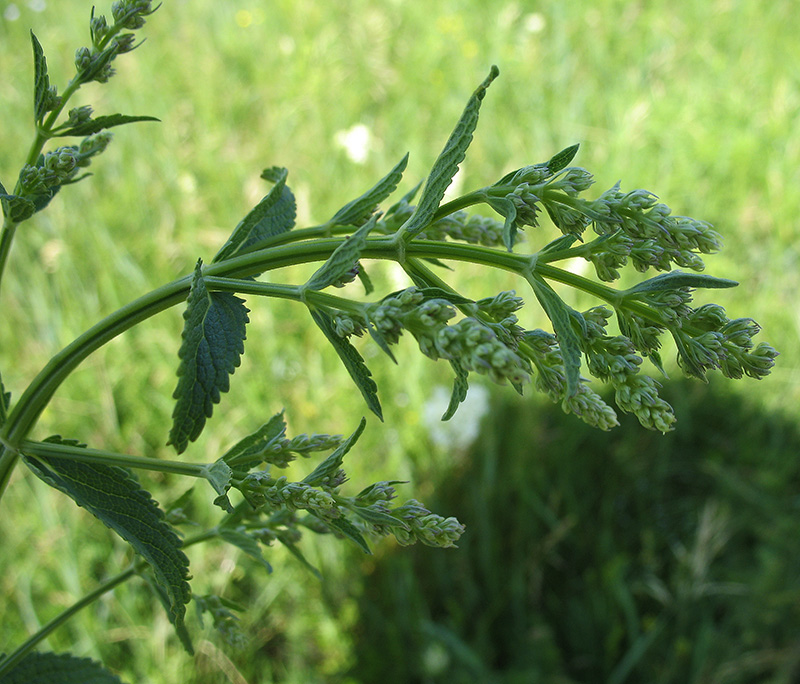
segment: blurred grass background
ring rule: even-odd
[[[710,221],[725,237],[724,252],[707,260],[709,274],[741,280],[742,288],[712,293],[732,316],[754,316],[782,355],[769,380],[692,386],[693,405],[681,385],[665,387],[665,395],[708,418],[683,410],[677,434],[663,440],[627,424],[610,436],[581,432],[581,440],[544,436],[578,430],[575,418],[560,423],[534,398],[512,410],[493,392],[489,428],[514,415],[512,445],[488,428],[473,452],[449,453],[428,430],[428,403],[450,375],[401,344],[399,371],[366,344],[362,347],[382,390],[386,425],[372,421],[348,466],[354,488],[379,479],[409,479],[405,494],[426,500],[442,489],[440,511],[450,515],[475,500],[486,502],[460,551],[435,552],[427,566],[384,542],[367,562],[322,539],[303,546],[327,576],[322,584],[275,551],[276,572],[268,578],[227,548],[192,553],[196,592],[223,591],[252,607],[243,622],[254,637],[247,653],[233,655],[202,630],[196,660],[185,657],[154,602],[134,583],[109,597],[51,638],[48,646],[104,659],[132,681],[249,682],[376,681],[369,655],[399,645],[425,666],[392,681],[453,681],[460,661],[491,681],[606,681],[756,681],[724,677],[737,642],[761,655],[763,681],[791,681],[797,646],[798,575],[796,445],[800,364],[796,217],[800,208],[800,18],[792,1],[496,2],[441,0],[437,3],[167,0],[145,27],[143,48],[117,60],[118,75],[107,86],[82,89],[75,104],[92,104],[98,113],[154,114],[163,122],[118,129],[113,145],[93,166],[94,177],[62,192],[47,210],[19,231],[0,301],[0,366],[7,389],[17,396],[49,357],[95,321],[136,296],[189,271],[199,256],[208,260],[266,188],[257,176],[266,165],[288,166],[301,225],[325,219],[411,152],[402,193],[424,177],[474,88],[496,62],[502,73],[485,100],[479,129],[457,182],[464,190],[487,184],[513,168],[543,160],[575,141],[583,145],[576,162],[596,174],[598,194],[621,178],[623,189],[650,188],[677,212]],[[287,303],[253,302],[248,351],[228,396],[187,458],[208,461],[285,406],[291,431],[350,432],[366,409],[333,355],[299,310]],[[108,545],[108,531],[20,470],[2,504],[0,569],[2,644],[13,644],[125,562],[126,548]],[[165,447],[182,317],[175,309],[120,337],[79,369],[58,394],[38,426],[39,437],[56,432],[114,450],[168,457]],[[81,0],[0,2],[0,72],[1,76],[0,181],[11,187],[31,138],[32,28],[45,48],[53,83],[62,86],[71,75],[74,50],[88,39],[89,4]],[[720,580],[750,588],[688,615],[661,603],[642,604],[626,574],[669,582],[681,547],[691,548],[700,524],[727,529]],[[539,603],[524,572],[502,597],[491,575],[465,577],[460,595],[425,577],[464,577],[483,538],[481,519],[514,550],[536,547],[519,561],[541,580],[553,567],[545,533],[579,547],[543,589],[552,602]],[[490,607],[490,599],[520,606],[520,629],[541,638],[539,662],[517,677],[485,645],[498,622],[476,615],[483,642],[435,603]],[[574,506],[541,505],[547,528],[496,514],[516,505],[481,488],[448,497],[446,484],[473,463],[530,476],[530,491],[574,500]],[[620,531],[612,514],[582,529],[598,479],[586,475],[607,465],[609,494],[596,499],[609,507],[621,496],[642,513]],[[480,297],[521,284],[459,267],[454,275],[466,295]],[[730,419],[720,436],[752,423],[767,427],[742,431],[725,452],[708,439],[709,424]],[[391,593],[371,591],[397,561],[413,568],[394,577],[400,599],[381,603]],[[158,500],[167,501],[187,485],[167,476],[145,481]],[[411,630],[376,644],[359,636],[382,622]],[[573,645],[595,642],[599,634],[611,640],[592,646],[607,659],[602,666]],[[649,464],[658,452],[679,475],[677,484]],[[706,488],[685,492],[693,467],[706,473]],[[390,290],[401,286],[391,268],[374,273]],[[750,499],[730,495],[730,481],[755,489]],[[698,668],[667,665],[685,651]],[[559,603],[561,585],[585,600]],[[436,647],[413,651],[408,632]],[[706,651],[695,645],[704,616]],[[658,651],[665,667],[645,670]],[[579,632],[581,614],[597,623]],[[484,551],[484,564],[504,561]],[[601,606],[616,602],[623,617]],[[655,501],[669,511],[659,521]],[[606,454],[625,452],[622,464]]]

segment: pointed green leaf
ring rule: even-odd
[[[375,227],[377,220],[377,215],[373,215],[368,221],[357,230],[346,238],[334,251],[327,260],[310,278],[303,288],[310,290],[318,291],[342,281],[356,265],[365,246],[368,234]]]
[[[450,360],[451,365],[455,373],[454,383],[449,404],[445,412],[440,419],[443,421],[448,421],[454,416],[459,406],[466,398],[469,387],[468,380],[468,371],[463,367],[461,363],[455,360]]]
[[[144,580],[163,607],[168,615],[170,610],[170,598],[149,571],[139,574]],[[194,656],[194,649],[191,637],[184,621],[172,624],[176,633],[184,648],[188,655]]]
[[[263,556],[260,544],[256,539],[239,529],[219,526],[219,535],[222,540],[236,547],[257,561],[265,568],[268,573],[272,573],[272,568],[269,563]]]
[[[466,151],[472,140],[473,133],[477,125],[481,103],[489,86],[499,74],[497,66],[492,66],[490,73],[472,95],[461,117],[443,150],[437,159],[428,178],[418,204],[414,212],[399,230],[406,242],[421,232],[429,224],[438,208],[445,193],[465,156]]]
[[[561,351],[567,384],[567,396],[574,396],[578,389],[580,381],[581,355],[580,341],[573,327],[573,319],[576,312],[564,302],[545,280],[536,274],[532,274],[528,279],[539,302],[552,323]]]
[[[366,541],[358,528],[345,518],[327,519],[320,518],[324,523],[335,531],[341,534],[352,541],[363,550],[365,554],[371,555],[371,551]]]
[[[370,524],[393,527],[400,527],[407,530],[411,528],[402,520],[392,515],[369,506],[355,506],[350,509],[354,515]]]
[[[377,386],[372,379],[371,374],[360,354],[350,342],[336,333],[330,314],[318,309],[309,309],[312,317],[336,351],[354,382],[361,392],[370,410],[383,420],[381,406],[377,394]]]
[[[255,248],[260,241],[289,231],[294,227],[296,215],[296,202],[293,194],[286,184],[288,170],[275,168],[266,170],[262,176],[276,183],[272,189],[236,227],[226,243],[211,262],[219,262]]]
[[[553,240],[540,250],[539,254],[547,254],[563,250],[568,249],[579,239],[579,236],[573,233],[569,233],[561,236]],[[612,235],[611,233],[606,235]]]
[[[2,184],[0,184],[0,204],[5,218],[14,223],[20,223],[29,218],[36,212],[36,207],[33,201],[27,198],[16,195],[8,194]]]
[[[41,123],[48,110],[48,102],[50,86],[47,63],[44,54],[42,46],[31,30],[31,35],[34,57],[34,112],[35,120],[37,124]]]
[[[624,291],[624,296],[676,289],[682,287],[718,289],[736,287],[738,282],[731,280],[702,274],[688,273],[677,270],[653,277],[638,284]]]
[[[378,205],[394,191],[401,180],[408,161],[408,153],[402,160],[383,178],[371,189],[356,199],[350,202],[340,209],[329,222],[330,224],[347,225],[361,225],[371,217]]]
[[[362,418],[359,425],[355,431],[345,440],[321,463],[308,475],[301,481],[312,486],[316,486],[324,482],[326,478],[333,477],[341,467],[344,457],[358,440],[366,425],[366,420]]]
[[[68,136],[85,136],[92,135],[106,129],[130,123],[151,121],[159,123],[159,119],[151,116],[131,115],[115,114],[111,115],[100,116],[69,128],[58,132],[57,136],[63,137]]]
[[[98,663],[87,658],[79,658],[67,653],[62,654],[31,652],[26,655],[12,670],[0,677],[0,684],[122,684],[122,680]]]
[[[298,547],[287,538],[281,535],[278,535],[277,539],[303,566],[319,579],[322,580],[322,576],[319,570],[308,561]]]
[[[507,197],[501,198],[487,197],[487,203],[497,212],[505,218],[504,225],[502,231],[504,245],[508,251],[512,251],[515,243],[518,230],[517,215],[516,205]]]
[[[569,165],[577,153],[580,145],[579,144],[575,144],[566,148],[552,157],[546,164],[549,174],[553,175],[560,171]]]
[[[184,316],[185,322],[179,354],[178,384],[173,396],[177,401],[173,414],[173,423],[168,443],[173,445],[178,453],[183,452],[190,441],[194,441],[201,433],[207,418],[212,416],[214,404],[220,401],[221,393],[229,390],[229,377],[240,364],[240,357],[244,350],[248,309],[243,300],[229,293],[208,291],[202,273],[202,262],[198,260]]]
[[[241,440],[225,453],[220,459],[237,470],[248,470],[264,461],[264,456],[271,448],[275,444],[284,438],[287,428],[282,412],[274,415],[266,424],[259,427],[257,431]]]
[[[219,460],[203,467],[204,475],[213,488],[219,496],[215,499],[213,503],[229,513],[233,513],[234,509],[227,495],[231,485],[231,480],[233,472],[229,465],[221,460]]]
[[[188,580],[189,561],[181,549],[181,540],[164,518],[164,512],[128,471],[119,467],[52,457],[47,458],[24,455],[25,462],[36,475],[50,485],[68,495],[80,506],[86,509],[131,545],[152,567],[159,585],[164,588],[170,599],[170,618],[176,625],[183,620],[186,605],[191,596]],[[60,444],[78,445],[73,441],[67,441],[54,436],[45,441]]]

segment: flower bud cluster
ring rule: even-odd
[[[507,334],[500,335],[491,326],[471,317],[464,318],[452,326],[446,322],[456,315],[454,306],[443,299],[425,299],[423,293],[415,288],[409,288],[371,307],[368,316],[376,331],[387,344],[396,344],[404,330],[409,331],[416,339],[423,354],[434,360],[441,359],[456,361],[469,371],[473,370],[488,376],[495,382],[502,384],[507,381],[517,384],[527,381],[530,369],[529,364],[517,354]],[[337,330],[355,326],[351,320],[339,320]],[[510,325],[516,325],[516,317],[508,321]]]
[[[465,212],[458,211],[426,227],[424,231],[418,235],[419,239],[438,240],[451,239],[491,247],[501,246],[503,242],[502,232],[503,224],[494,218],[478,215],[469,215]]]
[[[408,529],[398,526],[393,528],[392,532],[399,543],[403,545],[409,545],[418,541],[429,546],[444,548],[454,547],[466,528],[456,518],[452,517],[445,518],[439,515],[431,513],[424,505],[413,499],[392,510],[393,516],[403,521]]]
[[[679,354],[678,358],[679,364],[688,375],[704,378],[707,370],[719,369],[726,378],[739,379],[745,375],[759,379],[769,374],[774,365],[778,352],[767,343],[761,342],[754,348],[753,338],[762,328],[750,318],[727,319],[723,308],[717,305],[707,305],[689,313],[676,329],[672,331],[678,345]]]
[[[277,479],[272,479],[266,470],[246,475],[237,486],[250,504],[255,508],[286,509],[290,511],[307,510],[324,519],[332,519],[341,517],[342,513],[333,494],[303,482],[289,482],[284,475]]]
[[[33,197],[46,194],[61,185],[72,182],[79,169],[89,166],[91,158],[105,149],[111,139],[111,134],[107,132],[102,132],[84,139],[79,146],[63,146],[41,156],[35,166],[27,165],[22,168],[19,178],[19,194],[26,197]]]
[[[668,206],[658,201],[657,197],[648,191],[639,189],[626,193],[621,192],[618,183],[597,199],[581,205],[581,210],[592,217],[595,231],[601,235],[620,231],[630,239],[629,256],[635,268],[642,272],[651,267],[661,271],[670,270],[672,264],[701,271],[705,266],[699,254],[710,254],[720,250],[721,238],[708,223],[687,217],[672,216]],[[617,245],[615,268],[625,264],[620,246]],[[602,261],[601,255],[606,251],[601,243],[595,258]]]

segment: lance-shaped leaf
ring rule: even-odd
[[[241,529],[229,527],[223,525],[218,528],[220,538],[227,543],[232,545],[238,548],[261,564],[269,574],[273,571],[269,563],[263,556],[259,542],[254,538]]]
[[[262,176],[276,183],[271,190],[245,217],[236,227],[226,243],[211,262],[219,262],[245,252],[255,247],[260,241],[289,231],[295,226],[296,212],[296,204],[294,195],[286,185],[288,170],[274,168],[266,170]]]
[[[264,461],[264,457],[276,443],[284,438],[287,428],[282,412],[275,415],[255,432],[241,440],[228,450],[220,459],[236,470],[248,470]]]
[[[366,244],[368,234],[376,226],[377,215],[373,215],[370,220],[349,236],[338,246],[322,266],[313,274],[305,285],[304,289],[317,291],[346,280],[356,266],[359,258]]]
[[[359,425],[353,433],[345,440],[321,463],[309,474],[301,481],[312,486],[316,486],[322,484],[325,479],[333,477],[341,467],[344,457],[358,440],[366,425],[366,420],[362,418]]]
[[[173,423],[168,442],[180,453],[201,434],[207,418],[212,416],[214,404],[220,401],[221,393],[229,390],[229,377],[240,364],[240,358],[243,353],[248,311],[243,300],[229,293],[208,291],[202,273],[202,262],[198,260],[184,316],[185,322],[179,354],[178,384],[173,396],[177,401],[173,414]]]
[[[165,519],[164,512],[128,471],[120,467],[53,457],[34,457],[23,453],[25,463],[39,478],[67,495],[114,531],[151,565],[157,581],[169,597],[169,617],[174,624],[182,623],[185,612],[185,604],[192,598],[188,581],[189,561],[181,549],[181,539]],[[46,442],[79,447],[77,442],[52,436]]]
[[[159,119],[151,116],[131,115],[116,114],[100,116],[60,131],[56,135],[61,137],[70,136],[85,136],[92,135],[106,129],[130,123],[152,121],[159,122]]]
[[[322,573],[308,561],[298,547],[286,536],[280,534],[276,537],[280,543],[308,570],[318,579],[322,580]]]
[[[491,207],[505,218],[502,234],[504,245],[508,251],[512,251],[515,243],[518,230],[517,209],[513,201],[509,197],[497,198],[487,196],[487,202]]]
[[[428,178],[418,204],[414,212],[399,230],[406,242],[421,232],[429,224],[440,204],[445,192],[451,183],[472,140],[473,133],[477,125],[481,103],[489,86],[499,74],[497,66],[492,66],[490,73],[472,95],[459,121],[441,153],[437,159]]]
[[[340,209],[328,223],[343,225],[361,225],[371,217],[378,205],[394,191],[401,180],[408,161],[408,153],[402,160],[384,177],[368,191],[356,199],[350,202]]]
[[[672,290],[685,287],[719,289],[736,287],[738,282],[731,280],[702,274],[688,273],[677,270],[653,277],[638,284],[621,293],[625,296]]]
[[[346,538],[352,541],[363,550],[365,554],[371,555],[371,551],[366,541],[358,528],[351,522],[345,518],[327,519],[319,518],[328,526]]]
[[[553,175],[560,171],[569,165],[577,153],[579,148],[579,144],[575,144],[566,148],[552,157],[546,164],[547,170],[550,175]]]
[[[377,394],[377,386],[372,379],[372,375],[358,351],[347,339],[337,334],[330,315],[319,309],[310,308],[310,312],[314,321],[322,331],[334,348],[351,377],[362,394],[370,410],[383,420],[381,406]]]
[[[454,416],[459,406],[466,399],[469,387],[468,380],[468,372],[458,360],[451,359],[450,362],[452,367],[455,372],[455,377],[449,405],[441,418],[442,421],[448,421]]]
[[[36,123],[40,124],[48,110],[50,87],[50,83],[47,64],[42,47],[40,43],[31,30],[31,35],[34,57],[34,114]]]
[[[573,320],[578,314],[565,303],[543,278],[533,273],[527,278],[540,304],[552,323],[561,351],[564,366],[567,385],[567,396],[574,396],[578,389],[580,380],[581,354],[580,341],[573,327]]]
[[[123,684],[121,680],[102,665],[87,658],[79,658],[67,653],[61,654],[32,652],[23,657],[11,670],[0,677],[0,684]]]

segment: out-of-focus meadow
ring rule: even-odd
[[[265,189],[259,171],[274,164],[288,167],[302,225],[324,220],[411,153],[402,193],[424,178],[474,88],[496,63],[502,74],[486,96],[475,139],[455,183],[464,190],[489,184],[513,168],[541,161],[574,142],[582,143],[576,162],[596,175],[598,194],[621,179],[623,189],[648,188],[679,213],[707,220],[725,237],[724,251],[706,260],[708,273],[741,281],[742,287],[698,296],[725,305],[730,317],[753,316],[781,355],[767,380],[666,385],[679,410],[678,431],[667,437],[647,435],[629,421],[609,435],[584,430],[533,399],[508,404],[506,393],[491,391],[488,426],[474,448],[447,449],[446,441],[469,432],[479,418],[469,412],[452,434],[434,428],[439,390],[450,383],[448,370],[401,344],[398,368],[367,343],[361,347],[381,387],[386,425],[373,421],[345,464],[355,488],[380,479],[407,479],[406,492],[463,517],[470,527],[457,551],[400,551],[384,540],[367,560],[329,540],[306,540],[303,547],[327,577],[322,583],[276,550],[271,577],[227,547],[191,554],[197,592],[220,591],[250,606],[242,623],[253,639],[243,652],[230,652],[198,624],[198,656],[185,656],[159,606],[134,582],[109,596],[50,639],[48,646],[102,659],[132,681],[173,682],[700,682],[795,681],[800,654],[800,544],[796,539],[800,477],[795,425],[800,414],[800,242],[796,238],[800,208],[800,15],[793,0],[765,2],[706,1],[366,2],[166,0],[143,30],[144,46],[117,61],[118,74],[108,85],[84,88],[76,100],[102,113],[148,114],[162,121],[118,128],[113,144],[92,166],[93,177],[65,190],[18,233],[0,300],[0,366],[6,388],[17,396],[50,356],[97,320],[129,300],[190,271],[199,256],[209,260]],[[284,407],[291,431],[350,433],[366,410],[334,354],[293,303],[253,301],[246,357],[206,432],[184,457],[207,462]],[[0,645],[10,647],[126,562],[128,552],[101,525],[20,469],[4,498],[0,521]],[[164,458],[182,317],[174,309],[121,336],[81,367],[59,392],[37,428],[37,436],[58,433],[100,447]],[[72,55],[88,38],[89,1],[0,2],[0,180],[10,188],[32,138],[30,28],[45,48],[52,82],[62,87],[73,73]],[[522,284],[461,267],[454,273],[465,294],[481,298]],[[165,502],[188,487],[179,479],[157,476],[144,484]],[[391,269],[375,270],[388,292],[406,285]],[[534,247],[556,236],[545,226],[527,235]]]

